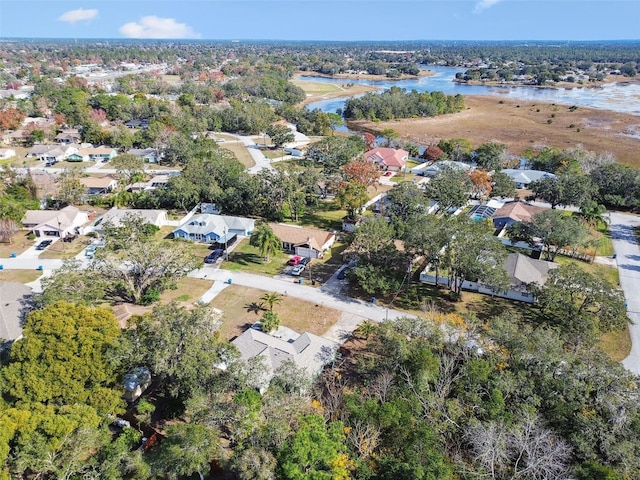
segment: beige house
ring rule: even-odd
[[[87,195],[97,195],[106,194],[112,192],[117,186],[117,180],[109,176],[102,177],[84,177],[79,179],[82,184],[86,186],[87,192],[86,190]]]
[[[316,258],[322,258],[325,252],[334,244],[336,237],[334,233],[325,231],[278,223],[270,223],[269,225],[272,229],[277,237],[282,241],[283,250],[290,253],[305,257]]]

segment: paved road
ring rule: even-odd
[[[190,277],[211,279],[217,282],[226,282],[230,279],[235,284],[267,291],[271,291],[290,296],[355,315],[374,321],[379,322],[390,319],[409,316],[407,313],[361,301],[336,293],[335,288],[330,286],[325,289],[323,285],[317,288],[298,283],[292,278],[288,280],[234,271],[219,269],[213,266],[207,266],[189,273]]]
[[[631,353],[622,363],[629,370],[640,376],[640,249],[636,238],[633,232],[633,227],[640,227],[640,216],[611,212],[610,217],[610,230],[619,270],[620,284],[626,297],[629,318],[633,322],[629,327],[632,345]]]

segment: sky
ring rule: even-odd
[[[462,40],[619,40],[640,39],[640,0],[285,0],[58,0],[0,0],[0,38],[82,38],[125,39],[286,40],[359,41]]]

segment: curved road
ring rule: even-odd
[[[635,215],[610,212],[610,231],[619,271],[620,283],[623,290],[627,304],[627,313],[632,323],[629,326],[632,348],[629,356],[622,362],[625,367],[637,375],[640,375],[640,249],[633,231],[633,227],[640,227],[640,217]]]

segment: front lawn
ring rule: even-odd
[[[35,240],[28,239],[27,237],[28,233],[24,231],[19,231],[12,239],[12,243],[0,243],[0,258],[9,258],[13,252],[18,255],[22,253],[35,244]]]
[[[0,273],[0,281],[5,282],[17,282],[25,284],[32,282],[38,279],[42,274],[42,272],[35,270],[2,270]]]
[[[320,200],[318,205],[310,208],[307,208],[300,217],[298,224],[309,227],[330,231],[340,231],[342,227],[342,220],[347,214],[346,210],[342,210],[335,202],[327,200]]]
[[[233,141],[226,141],[218,145],[221,149],[225,149],[231,152],[235,155],[239,162],[243,164],[246,168],[253,167],[255,163],[251,155],[248,151],[246,146],[239,140]]]
[[[201,279],[189,277],[183,277],[177,281],[177,289],[166,290],[160,295],[160,304],[167,304],[173,301],[188,305],[197,301],[206,291],[210,289],[214,282],[211,280]]]
[[[93,239],[85,236],[80,236],[71,242],[64,242],[60,239],[45,249],[39,256],[40,259],[68,259],[74,257],[90,244],[92,243]]]
[[[223,290],[211,301],[210,305],[223,311],[223,324],[220,330],[220,338],[230,340],[242,333],[253,324],[259,321],[267,306],[262,304],[260,298],[266,293],[261,290],[235,285],[230,285]],[[318,335],[322,335],[339,319],[341,312],[324,306],[308,302],[289,296],[281,296],[281,302],[274,305],[273,310],[279,315],[282,325],[292,329],[298,333],[309,332]]]
[[[589,263],[573,258],[558,255],[555,260],[561,265],[573,264],[586,271],[596,277],[605,280],[614,287],[619,287],[619,272],[618,268],[600,264],[593,263]]]
[[[251,246],[247,237],[241,241],[229,255],[229,258],[223,262],[221,268],[236,271],[240,270],[244,272],[269,276],[273,276],[282,273],[285,267],[286,262],[290,257],[290,255],[280,251],[271,257],[269,262],[266,264],[257,247]]]

